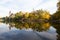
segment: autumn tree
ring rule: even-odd
[[[15,19],[17,20],[21,20],[23,17],[23,12],[21,10],[19,13],[18,11],[15,15]]]
[[[60,20],[60,1],[58,1],[57,6],[57,11],[52,15],[52,19],[55,20]]]

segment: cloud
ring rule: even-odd
[[[0,6],[0,17],[8,15],[8,11],[10,11],[8,9],[2,6]]]
[[[50,11],[50,13],[52,13],[56,11],[57,5],[56,7],[57,3],[57,0],[50,0],[46,2],[44,2],[36,7],[36,9],[42,9]]]
[[[12,1],[13,0],[0,0],[0,4],[4,4],[4,3]]]
[[[37,9],[41,9],[48,10],[52,13],[56,11],[56,5],[57,1],[56,3],[57,0],[0,0],[0,17],[2,15],[3,16],[9,15],[8,14],[8,13],[10,10],[14,13],[20,11],[32,11],[34,7],[35,11]],[[3,14],[1,14],[1,13],[2,13]],[[6,15],[3,15],[4,14]]]

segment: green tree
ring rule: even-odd
[[[21,20],[23,18],[23,14],[20,10],[20,12],[17,12],[15,15],[15,20]]]
[[[60,0],[57,4],[57,11],[53,14],[51,18],[53,19],[51,20],[58,20],[59,22],[60,18]]]

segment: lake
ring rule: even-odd
[[[60,24],[55,24],[51,23],[53,24],[47,23],[33,23],[35,24],[31,23],[30,24],[26,23],[13,23],[15,22],[7,23],[2,23],[1,21],[0,26],[0,40],[60,40]]]

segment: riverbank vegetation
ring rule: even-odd
[[[40,22],[43,21],[47,22],[49,19],[51,17],[49,12],[44,10],[35,10],[37,11],[27,12],[23,12],[21,11],[14,14],[12,12],[12,15],[11,13],[9,17],[5,17],[6,22],[7,21],[11,20],[9,21],[15,21],[22,22],[20,21],[27,22],[34,22],[32,21],[38,22],[36,21]]]
[[[53,15],[49,14],[51,13],[45,10],[40,9],[38,10],[34,10],[30,12],[26,12],[20,11],[16,13],[11,13],[11,10],[9,13],[10,15],[3,18],[2,18],[4,21],[8,21],[12,22],[10,21],[19,22],[43,22],[41,21],[46,22],[53,22],[57,23],[55,22],[60,23],[60,0],[57,4],[57,10]]]

